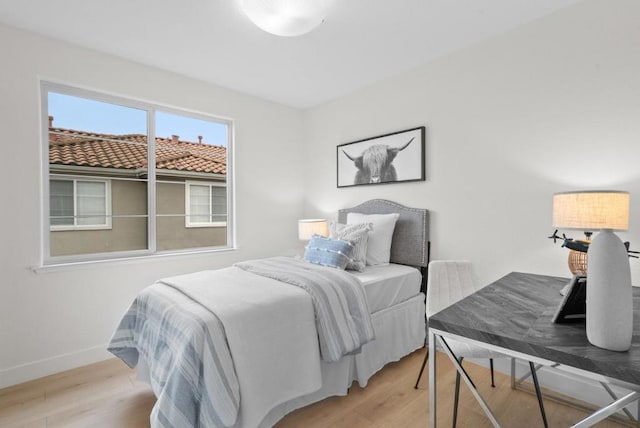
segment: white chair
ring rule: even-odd
[[[467,261],[433,261],[429,263],[426,305],[426,316],[428,321],[429,317],[472,294],[482,288],[477,286],[473,278],[471,263]],[[494,388],[493,358],[510,358],[509,356],[478,346],[450,339],[445,341],[453,353],[459,358],[460,364],[466,358],[486,358],[490,359],[491,384]],[[534,365],[530,362],[530,367],[544,425],[547,428],[547,422],[541,394]],[[453,427],[456,427],[460,382],[460,372],[456,376],[453,421]],[[427,351],[414,388],[417,388],[429,356]]]

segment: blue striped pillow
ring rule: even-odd
[[[306,247],[304,255],[304,260],[311,263],[340,269],[344,270],[347,265],[351,260],[350,257],[354,248],[350,242],[342,240],[327,238],[318,235],[314,235],[311,239]]]

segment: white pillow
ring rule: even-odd
[[[388,264],[390,260],[390,252],[393,234],[399,214],[395,213],[389,214],[372,214],[368,215],[359,213],[348,213],[347,218],[347,224],[366,223],[372,223],[373,229],[369,231],[369,236],[366,257],[366,265],[381,265]]]

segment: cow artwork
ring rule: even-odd
[[[336,146],[337,188],[364,185],[372,185],[390,183],[398,183],[412,181],[424,181],[426,176],[425,163],[425,126],[413,128],[341,144]]]
[[[384,144],[373,145],[362,152],[361,156],[354,156],[350,155],[344,150],[342,150],[345,156],[353,162],[357,169],[353,184],[357,185],[361,184],[391,182],[397,181],[397,173],[393,164],[392,164],[399,152],[405,149],[414,141],[415,137],[410,139],[407,143],[399,147],[394,147]]]

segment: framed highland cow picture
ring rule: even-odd
[[[423,126],[343,144],[337,146],[337,188],[344,187],[372,184],[394,183],[412,181],[425,181],[425,127]]]

